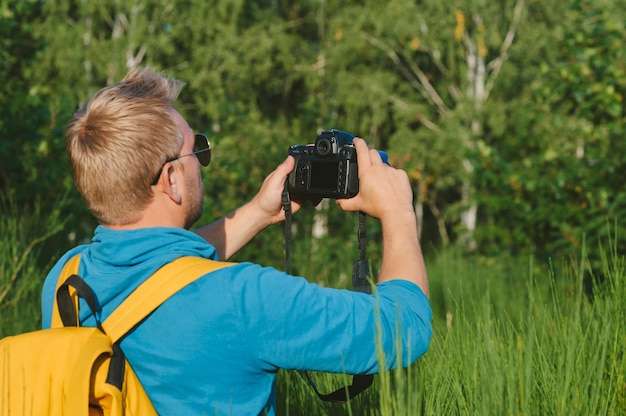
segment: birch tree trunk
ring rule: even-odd
[[[391,41],[387,42],[381,37],[365,33],[361,34],[369,43],[385,52],[396,68],[414,90],[433,106],[436,119],[428,119],[423,113],[419,116],[422,126],[439,133],[442,124],[454,114],[460,114],[462,122],[460,128],[465,156],[475,149],[483,134],[482,122],[485,102],[487,101],[514,39],[524,6],[524,0],[516,0],[507,32],[493,58],[487,62],[488,51],[486,44],[486,26],[480,13],[476,11],[472,17],[471,31],[464,13],[460,10],[456,11],[455,38],[463,47],[465,73],[460,73],[464,82],[456,80],[455,75],[444,63],[445,50],[434,42],[421,49],[430,56],[430,61],[449,82],[438,82],[444,87],[437,87],[431,83],[431,79],[413,55]],[[465,230],[460,237],[460,243],[471,249],[477,248],[474,237],[477,221],[478,205],[475,199],[474,178],[475,167],[468,157],[464,156],[462,162],[463,179],[460,185],[461,191],[460,203],[463,208],[459,220]],[[442,241],[448,240],[445,224],[444,213],[439,209],[434,195],[425,195],[430,191],[421,186],[415,207],[418,220],[422,219],[425,200],[436,219]],[[416,29],[426,40],[430,35],[430,29],[425,20],[417,18]],[[416,46],[413,51],[418,50],[420,42],[418,38],[414,38],[413,42]],[[460,85],[466,85],[464,92]]]

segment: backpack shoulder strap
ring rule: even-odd
[[[177,259],[165,265],[133,291],[130,296],[119,305],[116,309],[101,325],[114,343],[116,342],[175,293],[194,281],[210,272],[236,264],[231,262],[220,262],[198,257],[186,256]]]
[[[63,327],[64,326],[59,313],[56,294],[63,283],[71,276],[78,273],[78,270],[80,262],[80,254],[77,254],[68,261],[64,266],[60,274],[56,285],[55,294],[52,307],[51,324],[51,328]],[[71,291],[70,294],[75,306],[76,313],[78,310],[78,297],[75,291]]]

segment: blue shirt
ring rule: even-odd
[[[379,284],[375,295],[321,287],[302,278],[250,263],[239,263],[210,273],[184,288],[168,300],[122,340],[121,346],[159,414],[183,414],[256,415],[266,409],[271,416],[275,413],[274,382],[278,368],[354,374],[372,374],[380,371],[376,343],[381,338],[386,369],[408,365],[427,351],[432,331],[431,322],[432,315],[428,300],[418,286],[405,280],[394,280]],[[42,296],[43,328],[49,327],[56,284],[62,267],[74,254],[81,253],[79,273],[96,293],[102,322],[140,284],[162,266],[181,256],[192,255],[216,260],[216,249],[194,233],[178,228],[155,228],[119,231],[100,226],[96,229],[92,243],[76,247],[64,255],[50,272],[44,284]],[[81,307],[81,323],[94,327],[95,321],[87,307]],[[397,350],[397,339],[401,339],[401,351]]]

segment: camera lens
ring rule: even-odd
[[[324,139],[319,139],[316,144],[316,148],[319,155],[322,156],[329,154],[332,148],[329,139],[323,138]]]

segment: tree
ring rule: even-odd
[[[485,228],[481,237],[486,243],[503,242],[499,229],[507,229],[510,235],[507,244],[532,248],[542,253],[552,254],[573,251],[578,255],[584,238],[593,245],[605,230],[606,222],[623,217],[626,209],[621,177],[625,173],[624,144],[622,138],[625,132],[624,120],[625,112],[623,100],[626,92],[626,57],[623,46],[625,39],[624,23],[621,17],[624,4],[592,4],[575,1],[559,14],[559,19],[553,19],[553,33],[559,35],[543,40],[554,45],[540,55],[536,66],[528,66],[526,72],[528,88],[511,104],[510,122],[503,137],[515,137],[484,158],[479,174],[483,190],[488,182],[494,190],[489,207],[491,236]]]
[[[495,109],[489,102],[522,20],[524,0],[501,2],[497,4],[437,2],[419,6],[411,1],[400,0],[383,3],[367,2],[366,7],[352,6],[330,20],[335,37],[329,48],[328,67],[339,73],[335,86],[338,101],[334,111],[356,126],[358,131],[395,153],[395,162],[409,171],[414,181],[417,196],[416,212],[420,218],[426,205],[435,218],[440,239],[446,245],[450,240],[449,231],[452,224],[460,224],[462,241],[468,247],[474,247],[473,235],[476,226],[477,200],[474,194],[473,176],[475,162],[472,157],[478,147],[486,146],[484,124],[489,112]]]
[[[34,190],[29,188],[37,177],[32,161],[41,157],[42,150],[39,146],[41,135],[38,127],[45,125],[48,97],[40,94],[37,87],[30,84],[31,67],[36,66],[35,55],[41,47],[40,43],[33,34],[36,21],[42,12],[38,1],[28,1],[8,2],[4,1],[0,6],[0,100],[0,111],[2,115],[0,120],[0,183],[3,193],[10,194],[20,202],[27,202]]]

